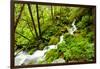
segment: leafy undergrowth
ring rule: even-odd
[[[92,43],[90,43],[88,38],[84,38],[84,37],[79,35],[75,36],[71,35],[65,35],[64,40],[63,42],[59,44],[57,49],[50,50],[50,51],[46,53],[46,61],[49,63],[55,60],[56,59],[61,58],[65,59],[67,63],[74,62],[86,62],[93,61],[94,55],[94,46],[93,48],[94,44]]]

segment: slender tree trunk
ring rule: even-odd
[[[13,31],[13,37],[12,40],[13,40],[13,47],[12,48],[15,50],[15,47],[16,47],[16,38],[15,38],[16,28],[18,24],[22,14],[24,8],[24,4],[21,7],[20,13],[19,13],[18,18],[16,19],[16,22],[14,20],[15,19],[15,16],[14,13],[15,13],[15,5],[13,5],[13,8],[14,8],[13,12],[12,13],[13,15],[12,16],[14,16],[12,19],[13,20],[12,23],[14,27],[13,28],[15,30]],[[14,24],[13,23],[14,23]],[[14,39],[14,40],[13,39]]]
[[[18,24],[20,17],[21,19],[22,12],[24,8],[24,4],[23,4],[20,11],[18,18],[16,19],[15,26],[15,31],[16,29],[16,28]]]
[[[32,15],[31,7],[30,4],[26,4],[28,5],[29,12],[31,17],[32,23],[34,27],[35,32],[37,39],[39,39],[38,36],[38,35],[35,24],[34,19]]]
[[[39,11],[38,4],[36,4],[36,8],[37,14],[38,25],[39,35],[39,39],[41,39],[41,34],[40,23],[39,19],[40,19],[39,15]]]
[[[52,23],[54,23],[53,14],[53,8],[51,4],[51,13],[52,19]]]

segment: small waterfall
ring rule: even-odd
[[[57,45],[48,45],[50,46],[46,46],[43,50],[47,50],[48,51],[52,49],[57,49]]]
[[[63,43],[61,42],[65,40],[63,39],[64,37],[62,34],[60,37],[60,42],[59,40],[58,44]]]
[[[24,65],[28,65],[29,63],[33,61],[33,64],[39,64],[37,63],[41,60],[42,62],[44,59],[45,52],[48,50],[37,50],[29,57],[27,57],[23,63]]]
[[[77,27],[75,25],[76,19],[74,19],[74,21],[72,23],[72,28],[71,28],[68,30],[69,34],[73,35],[74,33],[77,29]]]

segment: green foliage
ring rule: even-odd
[[[87,36],[87,37],[89,41],[89,42],[93,43],[94,39],[94,33],[93,32],[89,32]]]
[[[80,20],[78,24],[77,22],[77,26],[82,29],[85,28],[86,28],[90,21],[90,16],[88,15],[86,15],[82,17],[81,22]]]
[[[58,50],[59,50],[64,53],[64,57],[66,61],[70,61],[74,60],[78,61],[82,60],[80,61],[89,61],[93,59],[94,57],[94,50],[93,43],[89,43],[87,38],[85,38],[81,36],[70,36],[72,35],[65,37],[65,42],[63,42],[58,46]]]
[[[49,63],[50,63],[54,60],[57,59],[59,54],[58,53],[56,49],[51,49],[53,50],[48,51],[46,54],[45,60]]]

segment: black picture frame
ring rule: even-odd
[[[10,28],[10,38],[11,36],[10,40],[11,38],[10,43],[11,43],[10,48],[11,50],[10,53],[11,51],[10,55],[11,53],[10,60],[11,61],[10,64],[11,69],[24,68],[37,67],[49,66],[53,66],[66,65],[70,65],[83,64],[87,64],[96,63],[96,6],[94,5],[88,5],[74,4],[70,4],[64,3],[66,4],[62,3],[57,3],[43,2],[29,1],[18,1],[14,0],[16,1],[13,0],[9,3],[11,3],[10,6],[11,4],[10,8],[11,6],[11,14],[10,12],[11,16],[10,20],[11,18],[10,22],[11,21],[10,25],[11,23]],[[95,38],[94,43],[94,49],[95,47],[94,51],[95,49],[94,53],[95,57],[92,62],[86,62],[72,63],[61,63],[57,64],[59,63],[55,64],[45,64],[31,65],[27,65],[23,66],[25,65],[19,66],[15,66],[14,63],[14,39],[15,39],[14,35],[15,37],[14,32],[14,27],[15,29],[14,22],[14,4],[33,4],[46,5],[60,6],[74,7],[82,7],[93,8],[94,12],[93,10],[95,17],[94,15],[95,18],[93,20],[95,24],[94,23],[95,26],[94,35],[95,33],[94,40]]]

